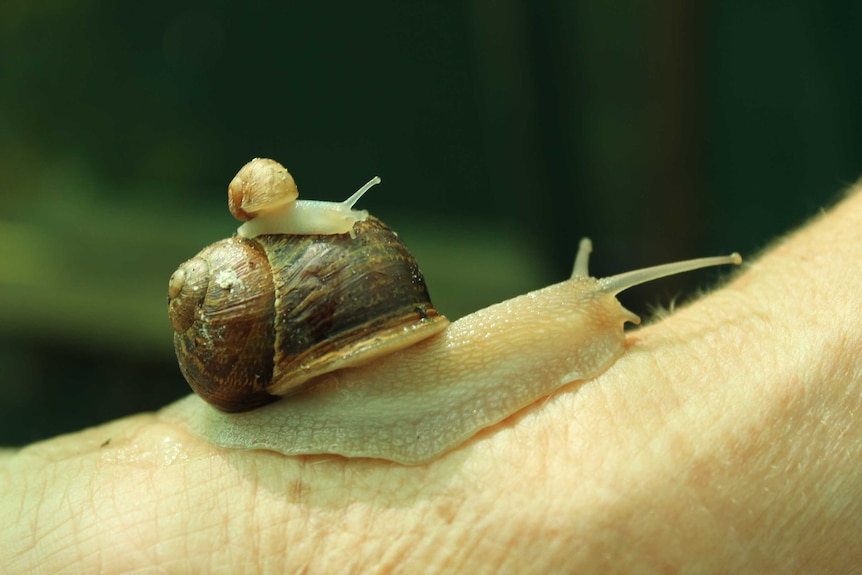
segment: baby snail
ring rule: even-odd
[[[432,306],[420,269],[397,235],[380,221],[351,207],[379,178],[373,179],[343,203],[297,200],[296,185],[287,170],[273,160],[255,159],[242,168],[229,186],[229,206],[234,215],[245,222],[234,236],[211,245],[176,270],[169,282],[169,310],[180,369],[196,393],[167,408],[165,415],[181,422],[195,434],[219,447],[272,450],[286,455],[331,454],[382,459],[409,465],[429,462],[460,445],[481,430],[495,424],[571,382],[592,379],[609,368],[625,351],[624,323],[641,321],[614,297],[627,288],[665,276],[709,266],[742,263],[739,254],[670,263],[600,279],[588,275],[589,239],[581,240],[570,279],[485,308],[451,323]]]

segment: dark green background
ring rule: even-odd
[[[361,203],[396,229],[417,254],[438,307],[452,317],[567,276],[580,235],[595,240],[594,273],[605,275],[660,262],[738,250],[748,257],[829,204],[862,173],[862,86],[859,32],[862,28],[862,3],[856,1],[712,2],[535,2],[521,1],[417,2],[147,2],[53,1],[0,3],[0,444],[19,444],[162,405],[188,391],[174,363],[165,306],[167,278],[180,262],[236,227],[225,208],[225,187],[240,166],[254,156],[274,157],[291,169],[305,198],[342,200],[376,173],[384,180]],[[717,270],[670,279],[626,293],[622,301],[639,313],[691,293],[720,275]]]

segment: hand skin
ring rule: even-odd
[[[862,194],[858,192],[770,250],[725,287],[629,336],[628,351],[610,370],[590,382],[577,383],[485,432],[430,465],[416,467],[324,456],[290,458],[266,452],[223,451],[203,444],[157,414],[135,416],[0,455],[0,572],[13,573],[169,572],[174,573],[349,573],[404,572],[514,573],[851,573],[862,567],[862,262]]]

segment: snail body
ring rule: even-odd
[[[402,329],[406,345],[367,355],[358,362],[338,362],[333,369],[314,369],[313,375],[293,386],[294,375],[280,376],[279,393],[292,395],[264,406],[259,400],[242,405],[242,413],[227,413],[214,409],[195,394],[170,407],[165,414],[180,421],[192,432],[215,445],[228,448],[272,450],[287,455],[332,454],[383,459],[405,464],[418,464],[435,459],[487,427],[497,423],[569,383],[594,378],[610,367],[625,351],[624,323],[639,323],[639,317],[624,308],[615,297],[620,291],[650,280],[702,267],[741,262],[739,254],[667,264],[601,279],[590,278],[587,267],[592,244],[585,238],[581,243],[570,279],[496,304],[449,323],[432,308],[423,284],[419,297],[407,304],[408,327]],[[346,231],[328,241],[358,248],[382,224],[370,216],[353,226],[353,237]],[[273,269],[273,283],[280,283],[287,269]],[[179,357],[194,352],[189,346],[179,343],[177,351]],[[195,307],[193,317],[220,312]],[[362,335],[375,344],[378,336],[368,329]],[[239,334],[245,334],[251,324],[240,323]],[[181,282],[196,294],[194,281]],[[207,344],[204,338],[192,339],[194,346]],[[276,344],[273,356],[277,365],[280,344]],[[303,241],[321,242],[317,234]],[[228,365],[237,365],[238,357],[227,360]],[[340,343],[328,351],[337,355]],[[398,328],[388,334],[398,339]],[[280,320],[271,320],[277,331]]]

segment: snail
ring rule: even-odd
[[[256,158],[243,167],[229,186],[229,209],[242,222],[235,236],[212,244],[178,268],[169,281],[169,315],[175,331],[174,343],[181,370],[193,390],[215,407],[228,412],[245,411],[301,390],[310,379],[333,370],[359,365],[380,356],[402,349],[443,330],[449,322],[433,308],[419,266],[394,232],[378,220],[351,206],[380,179],[375,177],[345,202],[300,201],[294,180],[283,166],[272,160]]]
[[[169,306],[176,350],[182,372],[197,393],[179,401],[165,412],[197,435],[219,447],[272,450],[286,455],[328,454],[382,459],[408,465],[428,462],[457,447],[479,431],[497,423],[569,383],[591,379],[608,369],[625,351],[624,323],[639,324],[639,317],[622,306],[615,296],[625,289],[654,279],[709,266],[742,263],[738,253],[661,265],[599,279],[588,276],[591,240],[581,239],[570,279],[485,308],[450,323],[433,307],[418,266],[392,230],[365,212],[352,210],[353,203],[379,179],[375,178],[343,204],[299,207],[324,221],[348,219],[348,229],[319,223],[310,231],[280,233],[275,222],[295,219],[284,214],[286,202],[263,200],[266,225],[260,230],[242,226],[236,236],[209,246],[174,272],[169,284]],[[234,178],[250,183],[245,192],[296,187],[284,168],[270,160],[255,159]],[[230,207],[254,204],[247,193],[242,200],[230,199]],[[243,176],[260,169],[276,175],[256,179]],[[332,320],[343,309],[351,318]]]

